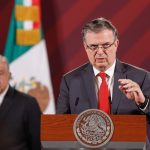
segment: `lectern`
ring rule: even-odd
[[[121,148],[128,149],[142,149],[144,146],[146,139],[146,116],[144,115],[110,115],[114,125],[114,132],[112,138],[109,143],[104,146],[104,147],[99,149],[123,149]],[[51,148],[85,148],[79,143],[78,143],[73,133],[73,125],[74,121],[77,116],[78,115],[70,115],[66,114],[68,115],[42,115],[41,120],[41,138],[42,144],[46,149]]]

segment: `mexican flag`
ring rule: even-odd
[[[6,56],[10,65],[10,71],[12,75],[12,80],[11,78],[10,84],[20,91],[24,92],[35,97],[39,103],[40,107],[44,114],[55,114],[55,104],[52,85],[50,73],[50,69],[48,61],[47,51],[45,41],[42,34],[41,19],[41,13],[40,0],[15,0],[15,4],[11,19],[9,28],[8,35],[4,52],[4,56]]]

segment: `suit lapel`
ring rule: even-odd
[[[92,66],[90,63],[83,71],[85,72],[82,74],[82,75],[85,86],[87,93],[86,93],[89,99],[88,99],[90,104],[90,108],[96,108],[98,107],[97,102],[96,92],[95,87],[95,78]]]
[[[8,112],[11,106],[12,106],[12,101],[13,103],[12,98],[13,94],[13,90],[10,86],[6,94],[2,103],[0,107],[0,120],[3,120]]]
[[[112,99],[111,112],[114,114],[118,113],[117,112],[120,101],[123,94],[120,90],[119,88],[119,84],[118,80],[120,79],[124,79],[126,78],[126,74],[124,73],[125,71],[121,63],[119,63],[121,62],[117,60],[114,74],[114,78],[113,93]]]

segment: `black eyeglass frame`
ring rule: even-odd
[[[102,46],[105,44],[107,43],[105,43],[101,45],[102,44],[96,44],[98,45],[94,44],[92,45],[96,47],[93,47],[93,48],[88,45],[85,43],[87,48],[91,50],[91,51],[95,51],[99,50],[100,47],[102,50],[106,50],[109,49],[113,44],[114,46],[114,44],[116,40],[116,37],[113,42],[111,44],[105,45],[107,47]]]

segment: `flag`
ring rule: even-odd
[[[55,104],[52,85],[48,60],[46,45],[42,32],[41,17],[41,13],[40,0],[15,0],[15,4],[10,23],[4,54],[8,60],[10,67],[10,71],[12,75],[12,78],[10,82],[11,85],[20,91],[24,92],[35,97],[36,97],[41,109],[44,114],[55,114]]]

